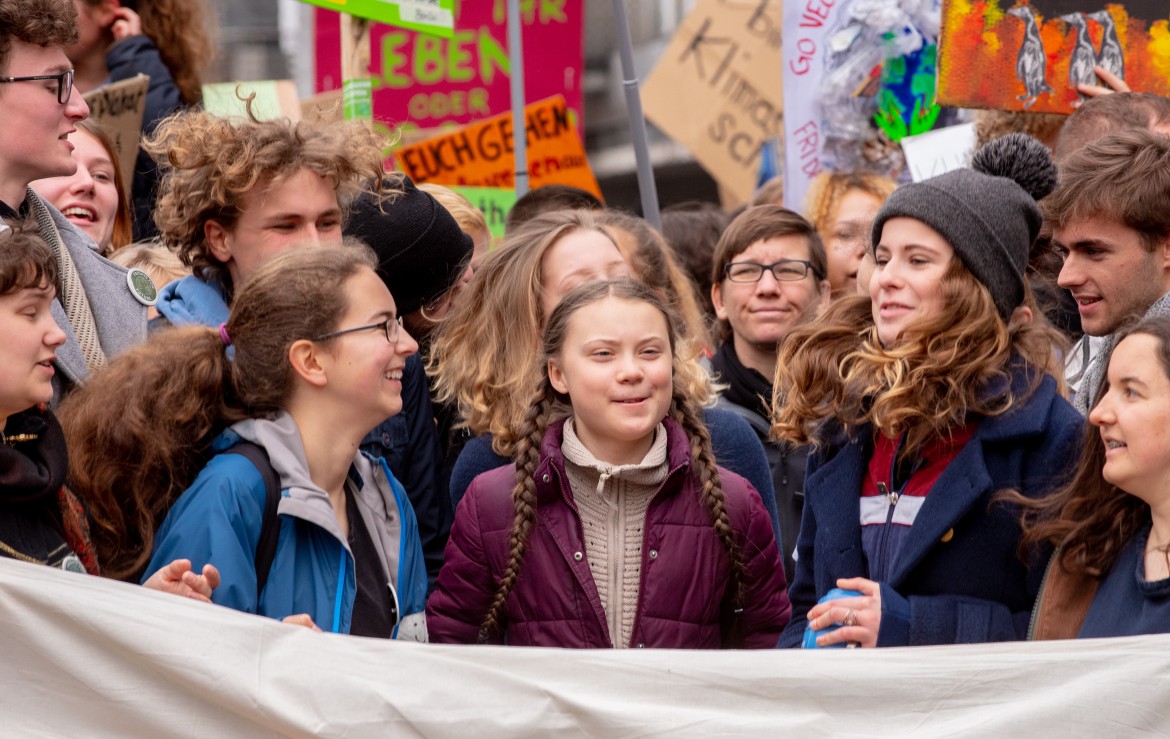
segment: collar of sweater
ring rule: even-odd
[[[597,494],[604,495],[607,481],[616,479],[636,488],[645,487],[651,489],[656,488],[665,478],[668,472],[667,455],[667,431],[661,423],[657,426],[650,449],[640,463],[615,466],[597,459],[585,446],[577,436],[573,419],[569,419],[564,425],[562,451],[567,464],[573,468],[572,472],[589,479],[594,486]]]

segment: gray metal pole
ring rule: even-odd
[[[656,229],[661,229],[661,222],[657,192],[648,148],[646,126],[640,99],[639,83],[634,66],[632,42],[627,19],[624,0],[614,0],[614,9],[623,76],[623,83],[626,99],[632,139],[636,158],[637,176],[644,219]]]
[[[511,104],[513,115],[513,132],[515,171],[515,193],[518,198],[529,192],[529,179],[527,161],[524,70],[523,65],[522,22],[519,0],[508,0],[507,26],[511,76]]]

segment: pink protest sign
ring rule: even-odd
[[[509,111],[510,99],[505,0],[464,1],[456,4],[455,27],[450,39],[374,23],[371,27],[371,69],[374,119],[389,124],[429,129],[452,123],[461,125]],[[563,94],[569,109],[576,114],[579,130],[582,110],[583,0],[521,0],[527,102]],[[339,16],[335,11],[316,9],[316,89],[323,92],[341,87]]]

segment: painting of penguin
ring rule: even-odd
[[[1047,67],[1047,60],[1033,8],[1026,5],[1013,8],[1007,13],[1022,19],[1025,25],[1025,33],[1017,57],[1016,70],[1017,76],[1024,85],[1026,92],[1016,98],[1024,102],[1023,108],[1030,108],[1041,94],[1054,92],[1046,81]]]
[[[1076,36],[1075,45],[1070,58],[1069,69],[1069,85],[1074,89],[1080,84],[1094,85],[1098,82],[1094,69],[1096,62],[1096,52],[1092,44],[1085,18],[1081,13],[1073,13],[1066,15],[1060,16],[1059,20],[1063,21],[1075,29]],[[1083,101],[1085,97],[1078,92],[1079,99]]]
[[[1112,15],[1105,9],[1085,15],[1087,19],[1095,21],[1102,26],[1103,34],[1101,47],[1096,56],[1096,64],[1121,79],[1125,78],[1124,54]]]

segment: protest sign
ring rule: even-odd
[[[510,63],[508,59],[505,2],[501,0],[462,1],[455,8],[455,26],[449,39],[374,23],[370,29],[371,55],[369,75],[373,80],[373,115],[376,120],[392,125],[430,129],[452,124],[462,125],[510,111]],[[583,0],[522,0],[523,42],[526,60],[524,71],[527,100],[539,100],[561,93],[580,122],[582,107],[583,29]],[[322,91],[341,87],[339,15],[320,9],[316,13],[316,90]]]
[[[919,182],[969,165],[971,155],[975,147],[976,137],[973,122],[939,129],[913,136],[903,138],[900,143],[904,153],[907,166],[914,182]]]
[[[396,149],[394,153],[399,169],[407,174],[418,184],[429,182],[446,185],[501,187],[513,187],[515,166],[512,135],[512,113],[505,113],[455,131]],[[578,187],[601,197],[599,187],[586,158],[581,142],[572,123],[563,97],[557,96],[526,106],[526,118],[528,169],[533,189],[546,184],[560,184]]]
[[[517,199],[514,189],[486,187],[468,187],[454,186],[450,189],[466,197],[485,217],[490,233],[494,239],[501,239],[505,234],[506,218]]]
[[[361,18],[389,25],[444,37],[451,38],[454,21],[454,0],[301,0],[332,11],[342,12]]]
[[[751,197],[760,167],[761,151],[766,141],[781,136],[782,98],[777,70],[781,62],[780,45],[781,0],[700,0],[684,20],[642,88],[642,100],[646,116],[660,129],[687,147],[710,174],[744,203]]]
[[[302,110],[295,84],[290,80],[271,80],[265,81],[231,82],[202,85],[204,109],[218,117],[247,117],[247,99],[253,95],[251,106],[252,115],[259,120],[268,120],[284,118],[294,121],[301,120]]]
[[[82,95],[90,110],[90,118],[101,124],[109,133],[113,139],[118,156],[122,179],[128,194],[131,187],[138,151],[148,86],[150,77],[140,74],[135,77],[100,87]]]
[[[1069,113],[1082,97],[1075,88],[1077,83],[1100,84],[1093,68],[1098,64],[1125,80],[1132,90],[1170,96],[1170,11],[1165,0],[1125,0],[1106,4],[1100,0],[1034,0],[1019,6],[1015,0],[947,0],[943,6],[939,69],[939,102],[949,106]]]
[[[810,182],[821,170],[821,154],[823,147],[822,116],[817,101],[822,81],[829,70],[833,55],[829,37],[848,21],[850,0],[803,0],[786,3],[783,22],[783,76],[785,116],[785,163],[784,167],[785,205],[800,212]]]

